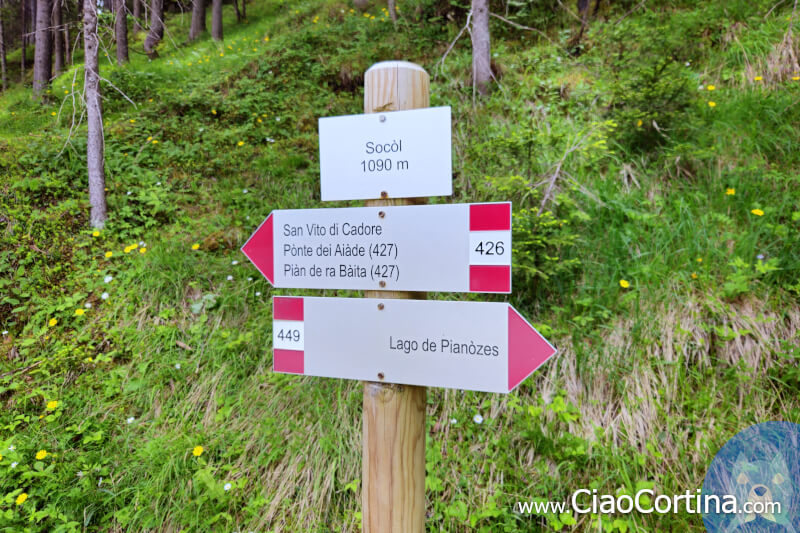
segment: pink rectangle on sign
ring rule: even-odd
[[[304,352],[294,350],[274,349],[273,366],[273,371],[283,373],[304,374]]]
[[[470,205],[470,212],[469,231],[503,231],[511,229],[511,207],[510,203],[499,203],[495,204],[474,204]]]
[[[511,267],[507,265],[470,265],[469,270],[469,274],[470,292],[495,292],[506,293],[510,292],[511,284]]]
[[[277,297],[277,296],[273,298],[273,316],[275,320],[289,320],[304,321],[304,312],[303,297]]]

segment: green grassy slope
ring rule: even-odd
[[[396,29],[378,7],[364,15],[335,0],[249,5],[250,22],[238,26],[226,10],[226,41],[184,44],[189,17],[173,16],[157,61],[137,54],[126,68],[102,64],[110,223],[96,236],[88,229],[84,125],[71,128],[83,76],[79,66],[55,80],[45,105],[30,101],[27,88],[15,87],[0,98],[0,330],[0,531],[353,531],[360,524],[360,384],[271,373],[271,289],[238,249],[271,209],[319,207],[317,118],[361,112],[363,71],[381,59],[408,59],[431,72],[431,104],[453,106],[454,201],[514,201],[514,293],[507,298],[559,347],[558,356],[509,396],[435,389],[429,391],[427,461],[428,524],[431,531],[703,531],[697,515],[520,516],[511,509],[517,500],[561,500],[583,486],[614,494],[652,486],[665,495],[697,489],[714,454],[736,431],[765,420],[800,421],[800,307],[800,177],[800,79],[781,53],[791,11],[772,2],[663,2],[628,14],[624,2],[592,23],[579,56],[564,50],[575,21],[547,10],[520,13],[515,20],[547,29],[547,38],[492,20],[493,50],[499,83],[490,98],[476,102],[471,91],[468,38],[440,60],[464,22],[455,8],[452,22],[433,2],[400,3],[403,19]],[[501,299],[482,295],[430,295],[439,299]]]

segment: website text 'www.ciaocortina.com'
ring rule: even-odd
[[[699,488],[694,493],[690,491],[677,495],[656,494],[652,489],[643,489],[632,495],[600,495],[596,490],[580,489],[572,493],[571,497],[565,501],[551,501],[541,500],[517,501],[514,505],[514,511],[521,514],[544,515],[551,513],[558,514],[572,512],[579,514],[629,514],[635,512],[645,514],[663,514],[678,513],[701,514],[715,513],[720,514],[753,514],[760,515],[781,513],[780,502],[768,501],[745,501],[740,504],[736,497],[732,495],[719,496],[712,494],[703,494]]]

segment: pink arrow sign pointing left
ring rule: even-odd
[[[242,251],[276,288],[286,288],[511,293],[512,211],[510,202],[495,203],[284,210],[275,210],[244,245]]]
[[[271,213],[261,225],[256,230],[242,248],[242,252],[249,258],[254,265],[274,287],[274,244],[273,221],[273,214]]]

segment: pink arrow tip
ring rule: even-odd
[[[274,247],[273,224],[272,212],[263,223],[259,226],[248,240],[240,249],[274,287]]]
[[[510,392],[556,353],[556,349],[512,307],[508,306],[508,345],[509,349],[508,372],[508,387]]]

